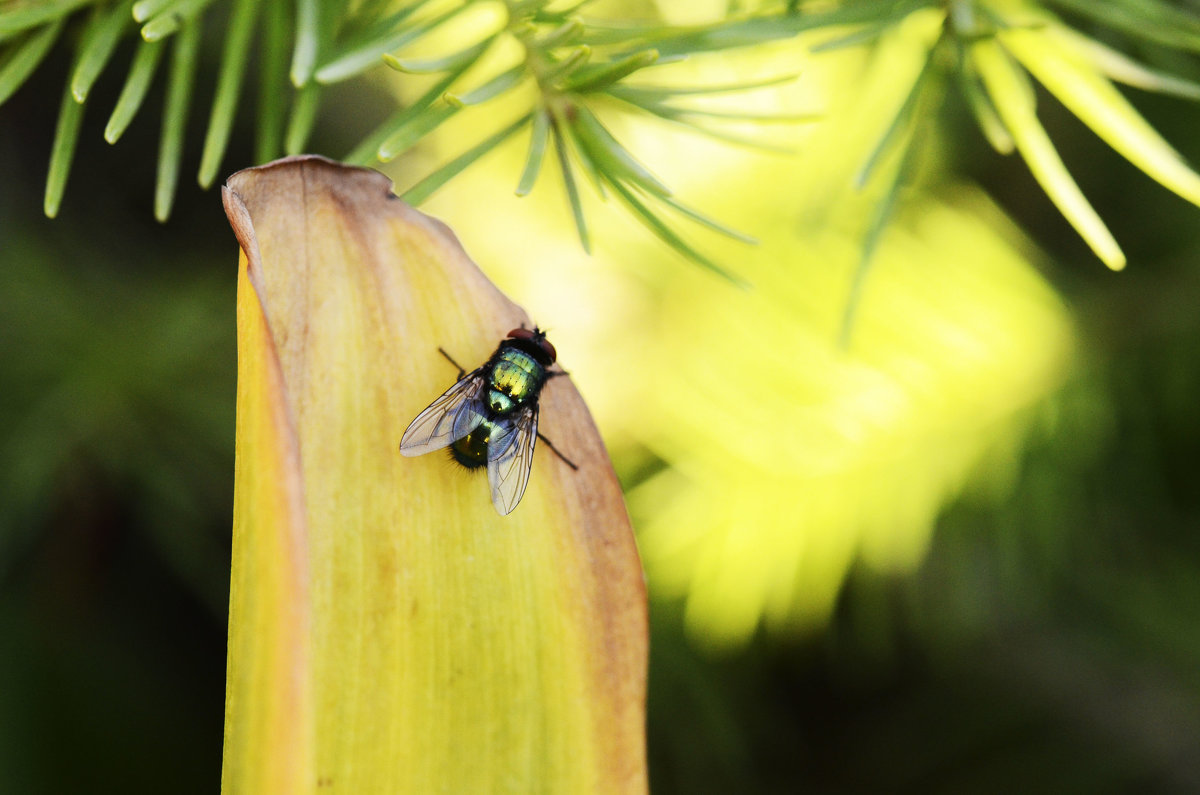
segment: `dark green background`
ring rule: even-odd
[[[678,605],[654,602],[649,719],[651,778],[656,793],[1200,791],[1200,311],[1200,212],[1133,169],[1049,100],[1041,112],[1065,159],[1130,257],[1127,272],[1113,275],[1091,256],[1016,159],[991,154],[953,99],[944,114],[957,171],[978,180],[1052,256],[1047,275],[1069,301],[1081,328],[1081,364],[1056,402],[1056,422],[1032,433],[1016,487],[998,503],[966,496],[945,511],[926,562],[911,578],[890,578],[856,567],[827,631],[800,638],[759,637],[743,652],[714,658],[694,651],[682,632]],[[97,87],[59,220],[41,217],[41,196],[65,67],[50,64],[0,111],[0,793],[208,793],[219,787],[234,432],[236,246],[215,190],[200,192],[191,180],[205,107],[196,103],[179,199],[171,223],[160,227],[150,216],[161,85],[124,139],[110,148],[100,136],[117,77],[107,75]],[[1135,95],[1138,106],[1193,161],[1200,160],[1197,106]],[[336,156],[369,125],[356,129],[319,127],[312,149]],[[248,130],[236,130],[223,173],[249,164]],[[212,95],[203,68],[197,97]]]

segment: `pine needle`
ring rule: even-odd
[[[170,4],[160,10],[144,24],[141,30],[142,38],[148,41],[157,41],[173,34],[187,21],[199,15],[213,0],[173,0]]]
[[[86,38],[80,41],[81,55],[79,64],[74,71],[71,83],[73,95],[78,102],[84,102],[92,86],[109,61],[124,31],[131,26],[131,12],[132,2],[127,1],[113,6],[103,17],[100,23],[90,29]]]
[[[589,235],[576,182],[573,175],[563,135],[557,124],[552,124],[551,129],[554,139],[556,153],[573,217],[582,247],[586,253],[591,254],[591,248]]]
[[[40,64],[58,37],[62,29],[61,19],[44,26],[28,35],[24,41],[14,46],[9,57],[0,68],[0,106],[4,103],[25,81]]]
[[[40,2],[22,5],[14,9],[0,12],[0,37],[38,27],[44,24],[63,20],[66,16],[80,7],[95,0],[41,0]]]
[[[163,116],[155,194],[155,218],[164,223],[169,217],[174,200],[182,156],[184,137],[189,108],[189,101],[197,65],[200,35],[200,25],[196,20],[184,25],[174,41]]]
[[[290,75],[293,85],[298,88],[304,88],[311,78],[317,61],[318,35],[318,0],[296,0],[296,25],[295,44]]]
[[[669,196],[672,192],[623,146],[611,134],[588,108],[581,105],[576,107],[572,128],[588,155],[601,171],[612,174],[621,179],[626,179],[651,193],[661,196]]]
[[[163,44],[158,41],[140,41],[131,64],[129,74],[105,129],[104,136],[106,141],[111,144],[116,142],[124,132],[142,104],[161,59]]]
[[[517,196],[525,196],[531,191],[540,173],[548,140],[551,120],[548,112],[543,109],[534,112],[529,147],[526,163],[515,192]]]
[[[84,103],[77,102],[73,94],[69,79],[64,86],[48,170],[44,201],[44,212],[47,217],[52,218],[56,217],[60,208],[77,143],[85,107]]]
[[[532,114],[527,114],[511,124],[472,147],[423,179],[403,194],[401,198],[413,205],[419,205],[450,179],[463,171],[481,157],[496,148],[520,129],[529,123]]]
[[[285,136],[284,149],[288,155],[298,154],[304,151],[314,125],[323,87],[314,81],[305,85],[296,95]]]
[[[199,185],[206,188],[210,186],[215,178],[227,146],[234,120],[248,54],[260,4],[258,0],[235,0],[225,40],[225,45],[208,130],[204,144],[198,176]]]
[[[288,57],[287,53],[288,37],[288,4],[277,2],[267,2],[263,11],[262,58],[259,75],[257,124],[255,130],[255,162],[265,163],[278,157],[283,148],[285,105],[285,91],[290,85],[287,81]]]

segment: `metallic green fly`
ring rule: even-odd
[[[507,515],[513,511],[523,496],[529,479],[536,440],[539,436],[566,463],[576,470],[576,465],[567,459],[537,430],[540,392],[549,379],[566,374],[548,370],[556,362],[556,351],[541,330],[535,327],[532,331],[524,328],[512,329],[484,365],[467,374],[444,350],[438,349],[459,371],[459,380],[415,418],[402,436],[400,452],[408,457],[448,447],[455,461],[468,468],[487,467],[493,505],[501,515]]]

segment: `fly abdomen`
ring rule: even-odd
[[[486,419],[467,435],[453,442],[448,448],[454,460],[466,468],[471,469],[482,467],[487,465],[488,445],[496,428],[495,424]]]

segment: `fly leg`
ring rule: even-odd
[[[460,366],[445,350],[439,347],[438,350],[458,371],[458,375],[456,380],[462,380],[466,373],[465,369]]]
[[[537,435],[560,459],[574,470],[578,471],[578,466],[559,451],[547,437],[538,431]],[[569,376],[569,372],[562,370],[557,371],[551,371],[547,373],[546,379],[549,380],[558,377]]]
[[[578,471],[578,466],[559,451],[549,439],[541,433],[539,431],[536,436],[543,441],[560,459],[574,470]]]

